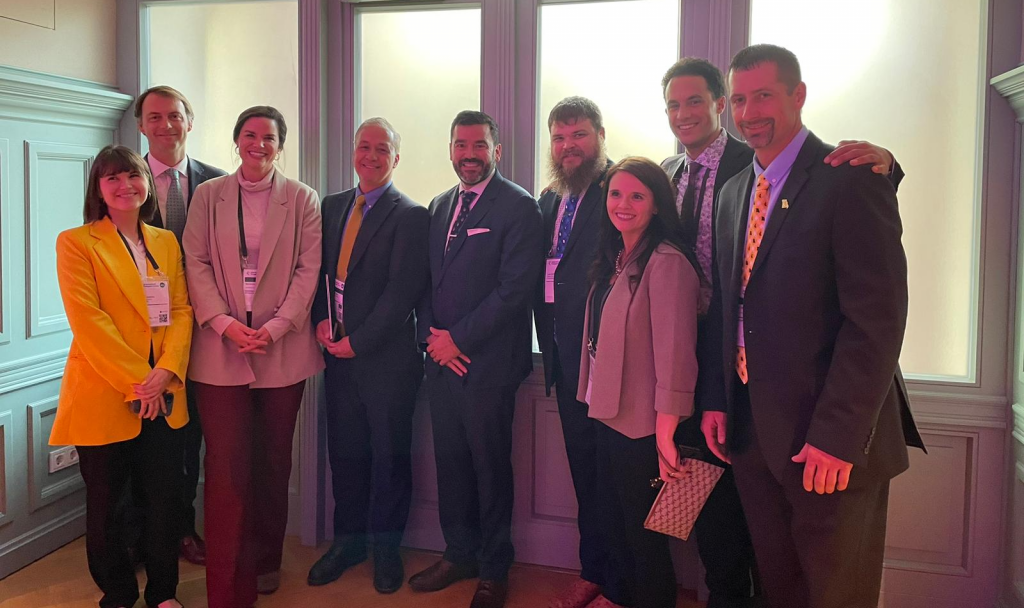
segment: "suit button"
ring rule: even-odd
[[[753,333],[754,333],[752,329],[748,329],[746,333],[749,335],[753,335]]]

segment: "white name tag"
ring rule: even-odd
[[[335,322],[339,324],[343,324],[343,306],[345,282],[339,279],[336,279],[334,289],[334,306]]]
[[[257,268],[243,268],[243,287],[246,310],[248,312],[252,312],[254,296],[257,284]]]
[[[561,258],[547,258],[545,270],[545,303],[554,303],[555,273]]]
[[[142,282],[147,304],[149,320],[151,327],[170,326],[170,310],[169,287],[167,277],[158,276],[143,278]]]

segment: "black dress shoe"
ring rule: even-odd
[[[506,581],[485,580],[481,580],[478,585],[469,608],[503,608],[505,604],[508,589]]]
[[[397,547],[386,547],[376,546],[374,550],[374,573],[373,584],[377,592],[384,594],[394,593],[401,587],[404,579],[404,570],[402,560]]]
[[[307,584],[311,586],[319,586],[328,584],[338,579],[345,570],[366,560],[367,556],[365,546],[358,549],[342,545],[333,545],[328,550],[310,569],[307,579]]]
[[[424,592],[439,591],[460,580],[474,578],[479,575],[479,568],[475,565],[458,565],[443,559],[441,559],[430,567],[412,576],[409,580],[409,585],[413,590]]]

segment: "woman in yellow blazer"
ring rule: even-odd
[[[670,483],[686,474],[672,437],[680,420],[691,415],[697,374],[696,345],[701,283],[693,253],[694,243],[685,243],[670,181],[660,166],[645,158],[628,157],[613,165],[607,172],[605,190],[606,206],[596,260],[590,274],[592,287],[587,306],[578,399],[589,404],[589,417],[596,419],[598,469],[608,507],[607,538],[609,552],[621,564],[636,608],[675,606],[676,584],[667,537],[644,529],[643,523],[657,493],[650,480],[659,476]],[[602,597],[604,607],[616,605]]]
[[[73,337],[60,391],[58,408],[50,440],[51,445],[76,445],[86,486],[87,556],[92,577],[103,593],[100,607],[132,607],[139,595],[135,574],[115,524],[115,507],[130,481],[143,503],[147,577],[145,603],[162,608],[181,606],[174,598],[178,581],[178,522],[183,448],[178,430],[188,421],[184,390],[192,333],[192,319],[179,246],[173,233],[143,224],[157,207],[156,195],[148,164],[130,148],[110,145],[99,152],[93,164],[87,186],[83,226],[64,231],[57,238],[57,270],[62,299]]]
[[[321,263],[321,224],[317,192],[279,172],[273,164],[286,139],[287,128],[282,114],[270,106],[256,106],[241,113],[233,131],[242,165],[235,173],[203,182],[195,192],[183,236],[188,280],[196,317],[190,377],[194,382],[205,439],[205,503],[207,543],[207,595],[210,608],[245,608],[256,602],[256,593],[271,593],[278,588],[288,505],[288,485],[294,429],[306,379],[324,368],[324,362],[314,337],[310,314]]]

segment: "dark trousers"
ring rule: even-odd
[[[660,476],[655,435],[633,440],[597,421],[597,445],[599,492],[608,503],[612,517],[605,532],[609,549],[632,575],[633,584],[631,605],[637,608],[671,608],[675,606],[677,592],[675,574],[669,548],[669,537],[643,528],[643,523],[659,491],[651,487],[650,480]]]
[[[731,466],[717,459],[707,448],[700,426],[700,412],[681,422],[675,435],[677,444],[698,448],[702,451],[702,458],[724,469],[724,473],[709,496],[695,524],[693,533],[696,540],[699,554],[706,571],[705,582],[710,592],[707,608],[745,608],[757,605],[751,595],[759,595],[758,581],[752,542]]]
[[[428,383],[438,487],[440,523],[446,543],[445,560],[462,565],[480,563],[480,578],[488,580],[505,580],[514,555],[511,539],[511,522],[513,506],[513,473],[511,461],[512,427],[517,385],[496,388],[470,389],[452,372],[444,369],[441,374],[430,376]]]
[[[749,394],[746,387],[737,382],[735,407],[741,426],[735,429],[734,436],[742,438],[731,454],[737,484],[749,522],[766,603],[773,608],[877,608],[880,590],[885,536],[889,481],[855,466],[848,490],[823,495],[803,490],[803,464],[788,462],[782,478],[775,477],[766,463],[749,412]]]
[[[256,576],[280,570],[288,509],[288,485],[291,469],[292,440],[305,382],[300,382],[287,387],[251,389],[247,386],[219,386],[195,383],[206,441],[205,468],[205,528],[207,539],[207,561],[206,572],[208,605],[212,608],[244,608],[256,603]]]
[[[334,520],[334,540],[361,551],[365,547],[368,530],[376,544],[397,548],[401,542],[410,509],[412,486],[411,452],[412,422],[417,390],[422,379],[422,366],[411,366],[407,373],[372,379],[364,378],[361,389],[358,375],[351,361],[336,358],[325,352],[327,367],[325,374],[327,434],[335,503]]]
[[[577,400],[578,376],[574,378],[566,377],[558,359],[557,348],[555,358],[556,374],[555,389],[566,452],[578,506],[577,522],[580,534],[579,554],[581,563],[581,578],[601,586],[603,594],[614,603],[625,604],[629,600],[629,583],[627,579],[633,573],[624,573],[619,565],[609,554],[607,544],[603,536],[608,516],[606,498],[598,491],[597,442],[596,435],[598,422],[588,417],[588,405]]]
[[[183,454],[183,469],[184,473],[181,500],[182,505],[181,534],[182,538],[196,533],[196,511],[194,503],[197,497],[197,488],[200,476],[200,456],[203,440],[203,436],[201,422],[194,383],[190,379],[186,383],[187,404],[189,416],[189,422],[182,428],[184,449]]]
[[[182,434],[168,426],[165,419],[159,418],[153,421],[143,421],[141,433],[131,440],[98,446],[76,446],[80,459],[80,470],[86,485],[86,549],[90,573],[103,594],[99,605],[103,608],[133,605],[139,596],[137,579],[121,536],[122,532],[117,520],[117,505],[125,495],[129,479],[134,486],[144,518],[143,546],[147,555],[146,568],[148,580],[144,594],[147,604],[153,606],[175,597],[178,580],[179,503],[182,460]]]

